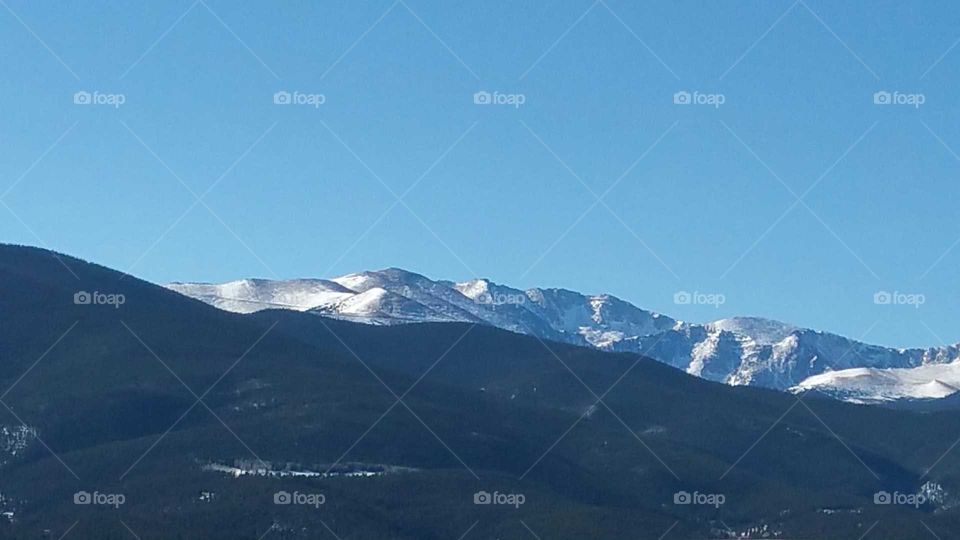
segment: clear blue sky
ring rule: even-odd
[[[945,0],[911,4],[889,1],[601,2],[422,1],[244,2],[57,3],[5,0],[0,9],[0,95],[0,201],[0,221],[3,241],[49,246],[154,281],[323,276],[395,265],[439,278],[466,279],[476,274],[518,287],[551,286],[615,294],[644,307],[694,322],[734,315],[765,316],[898,347],[960,341],[960,246],[947,252],[960,236],[956,211],[960,182],[960,134],[960,46],[960,5]],[[872,296],[879,290],[924,294],[923,306],[875,305]],[[724,294],[722,306],[674,305],[673,294],[680,290]],[[683,90],[724,95],[721,107],[673,104],[673,93]],[[273,104],[273,93],[281,90],[326,96],[320,107]],[[473,104],[478,90],[525,95],[523,106]],[[76,91],[124,95],[122,106],[73,104]],[[923,105],[874,105],[873,93],[923,94]],[[209,193],[172,228],[175,221],[211,186]]]

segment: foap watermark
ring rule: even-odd
[[[925,303],[926,299],[924,294],[920,293],[907,293],[896,291],[877,291],[873,296],[873,302],[877,305],[902,305],[911,306],[918,308]]]
[[[726,102],[726,98],[724,94],[720,93],[704,93],[697,91],[690,92],[690,91],[681,90],[673,94],[673,103],[676,105],[703,105],[712,106],[717,109]]]
[[[879,505],[900,505],[911,506],[918,508],[927,502],[927,497],[919,493],[902,493],[897,491],[889,492],[883,490],[874,493],[874,504]]]
[[[78,291],[73,296],[73,302],[77,305],[109,305],[118,308],[125,303],[125,296],[121,293],[103,293],[96,291],[92,292],[84,291]]]
[[[873,93],[873,103],[876,105],[902,105],[911,106],[918,108],[925,103],[926,99],[925,94],[921,93],[906,93],[898,91],[888,91],[882,90]]]
[[[714,506],[716,509],[725,504],[726,498],[724,494],[716,493],[701,493],[697,491],[692,492],[682,491],[678,491],[673,494],[673,501],[675,505],[697,505]]]
[[[481,490],[473,494],[473,501],[475,505],[498,505],[511,506],[518,508],[525,503],[526,499],[525,495],[521,493],[502,493],[498,491],[490,492]]]
[[[326,502],[326,498],[324,494],[320,493],[304,493],[297,491],[292,492],[282,491],[274,492],[273,499],[275,505],[297,505],[312,506],[317,509]]]
[[[520,305],[526,302],[527,298],[525,294],[519,293],[491,293],[487,292],[479,295],[474,299],[475,303],[483,305]]]
[[[125,94],[119,93],[108,93],[97,91],[92,92],[81,90],[73,94],[73,103],[77,105],[101,105],[112,106],[117,109],[126,102],[126,98]]]
[[[696,291],[691,292],[685,291],[678,291],[673,296],[673,302],[678,305],[709,305],[717,308],[726,302],[725,294],[719,293],[707,293]]]
[[[272,102],[276,105],[297,105],[310,106],[317,108],[326,103],[326,96],[321,93],[306,93],[298,91],[289,92],[289,91],[282,90],[274,93]]]
[[[518,109],[521,106],[526,103],[526,98],[525,94],[519,93],[502,93],[498,91],[490,92],[482,90],[473,94],[473,102],[477,105],[510,105]]]
[[[98,491],[91,492],[83,491],[79,491],[73,494],[73,502],[77,505],[87,505],[110,506],[117,508],[126,503],[126,498],[124,494],[120,493],[102,493]]]

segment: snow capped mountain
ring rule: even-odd
[[[357,293],[335,282],[321,279],[305,279],[278,281],[259,279],[245,279],[220,284],[186,283],[172,283],[165,286],[170,289],[190,297],[196,298],[227,311],[249,313],[272,308],[283,308],[304,311],[316,307],[340,301]]]
[[[380,287],[372,287],[362,292],[355,294],[335,303],[318,306],[310,311],[336,318],[340,318],[348,320],[356,319],[366,323],[385,324],[407,322],[445,321],[449,319],[425,305],[402,295],[394,293]]]
[[[792,333],[798,330],[797,327],[777,321],[753,317],[735,317],[716,321],[706,324],[711,330],[725,331],[751,337],[758,344],[771,344],[779,342],[786,338]]]
[[[960,359],[960,348],[955,346],[927,349],[895,349],[866,344],[833,334],[795,327],[774,321],[738,318],[713,322],[702,325],[686,324],[661,334],[624,342],[616,350],[640,352],[696,375],[728,384],[760,386],[784,390],[800,384],[811,377],[828,372],[838,373],[852,368],[905,369],[921,366],[946,364]],[[839,385],[848,379],[841,379],[834,384]]]
[[[372,324],[400,324],[418,322],[464,322],[484,324],[545,339],[614,351],[641,353],[697,376],[732,385],[752,385],[792,391],[817,390],[843,399],[867,401],[952,395],[960,381],[960,345],[926,349],[895,349],[870,345],[836,335],[762,318],[736,317],[700,324],[687,323],[637,307],[611,295],[587,295],[563,289],[516,289],[479,278],[463,282],[436,281],[402,269],[390,268],[347,275],[331,279],[266,280],[248,279],[221,284],[175,283],[166,287],[226,310],[243,313],[280,308],[307,311],[324,316]]]
[[[810,377],[791,389],[795,393],[810,391],[817,391],[847,401],[862,403],[876,403],[901,399],[935,399],[949,396],[960,390],[960,362],[945,364],[931,364],[910,368],[893,368],[887,369],[865,368],[855,368],[828,372]]]

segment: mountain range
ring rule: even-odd
[[[635,353],[608,352],[470,322],[387,323],[406,311],[386,301],[375,325],[293,309],[263,309],[247,315],[229,312],[114,270],[42,249],[0,245],[0,538],[259,540],[325,538],[392,540],[579,538],[703,539],[770,538],[958,538],[960,529],[960,454],[955,450],[960,414],[952,410],[918,411],[855,405],[817,396],[714,383]],[[369,275],[337,281],[351,291]],[[492,296],[495,302],[523,302],[515,298]]]
[[[247,313],[276,308],[291,309],[344,320],[380,325],[426,322],[462,322],[484,324],[542,339],[590,347],[605,351],[640,353],[697,376],[731,385],[758,386],[801,393],[813,391],[849,401],[875,403],[906,399],[934,399],[954,394],[960,384],[960,345],[909,349],[898,349],[872,345],[838,335],[762,318],[738,317],[703,323],[686,322],[640,308],[609,294],[590,295],[558,288],[515,289],[484,279],[457,282],[433,280],[417,273],[395,268],[344,275],[331,279],[266,280],[246,279],[221,284],[171,283],[166,287],[228,311]]]

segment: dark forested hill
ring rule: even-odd
[[[723,538],[732,536],[798,538],[889,538],[957,537],[959,528],[960,459],[950,449],[960,435],[960,415],[951,411],[918,414],[709,383],[645,358],[551,343],[483,326],[432,324],[385,327],[363,326],[287,310],[234,315],[118,272],[35,248],[0,245],[0,513],[0,538],[230,538],[440,539],[447,538]]]

